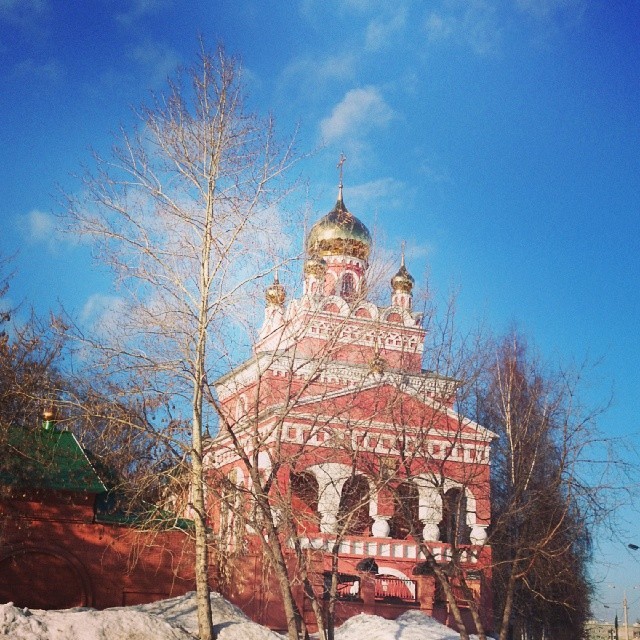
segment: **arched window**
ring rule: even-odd
[[[237,400],[235,410],[235,417],[236,421],[240,421],[247,413],[247,402],[245,396],[240,396]]]
[[[317,532],[319,528],[318,506],[319,490],[318,482],[313,474],[308,472],[291,473],[290,479],[291,487],[291,505],[293,513],[301,532]]]
[[[440,524],[441,541],[446,543],[459,545],[464,544],[470,544],[470,529],[467,525],[466,519],[467,513],[467,500],[463,489],[459,488],[451,488],[443,495],[443,518]]]
[[[403,539],[415,535],[419,536],[422,529],[422,525],[419,519],[419,495],[417,486],[411,482],[405,482],[398,486],[394,493],[394,514],[390,522],[390,534],[393,539]]]
[[[371,520],[369,513],[369,486],[367,481],[363,476],[357,475],[349,478],[343,485],[339,507],[338,516],[338,524],[340,528],[344,528],[345,535],[369,535]]]
[[[345,273],[342,278],[341,285],[341,289],[340,294],[343,299],[347,300],[351,300],[355,297],[356,291],[355,280],[353,274],[349,273]]]

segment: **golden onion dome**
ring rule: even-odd
[[[306,261],[304,267],[304,273],[320,277],[326,272],[327,268],[327,264],[325,260],[321,257],[317,255],[311,255]]]
[[[265,296],[267,303],[276,305],[280,305],[284,304],[286,297],[286,293],[285,289],[283,285],[279,283],[277,271],[274,276],[274,280],[272,284],[267,287],[265,291]]]
[[[342,197],[342,188],[341,186],[335,208],[313,225],[307,237],[307,254],[321,257],[331,255],[343,255],[352,256],[366,261],[370,252],[372,240],[369,230],[361,221],[350,213],[344,204]]]
[[[393,291],[400,291],[408,293],[411,293],[415,281],[406,268],[403,254],[400,268],[391,280],[391,286]]]

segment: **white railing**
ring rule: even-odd
[[[409,540],[397,540],[381,538],[347,536],[339,542],[339,554],[361,557],[369,557],[422,561],[426,559],[418,544]],[[335,544],[335,539],[329,534],[316,533],[300,539],[301,548],[328,552],[332,550]],[[426,542],[427,546],[437,562],[445,563],[451,560],[452,552],[450,545],[438,542]],[[475,546],[469,546],[461,550],[460,562],[465,563],[476,564],[481,547]]]

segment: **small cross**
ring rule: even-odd
[[[337,167],[339,170],[339,185],[342,186],[343,182],[343,165],[347,158],[346,157],[343,152],[342,154],[341,152]]]

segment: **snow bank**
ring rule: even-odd
[[[184,596],[145,605],[107,609],[103,611],[82,608],[66,610],[50,611],[20,609],[10,604],[0,605],[0,636],[16,640],[195,640],[198,631],[195,597],[192,592]],[[214,624],[220,640],[282,640],[280,636],[261,626],[250,621],[242,612],[215,592],[211,596]]]
[[[197,618],[195,596],[190,592],[184,596],[144,605],[108,609],[103,611],[83,608],[53,611],[20,609],[10,604],[0,605],[0,637],[15,640],[194,640],[197,636]],[[397,620],[386,620],[377,616],[361,614],[352,618],[336,630],[336,640],[455,640],[459,637],[455,632],[418,611],[404,612]],[[241,611],[218,594],[214,592],[211,596],[213,621],[220,640],[283,640],[281,636],[249,620]]]
[[[155,638],[163,640],[193,640],[193,636],[183,630],[172,627],[167,621],[130,609],[113,609],[102,611],[89,610],[39,611],[21,610],[8,604],[0,606],[0,635],[15,640],[151,640]]]
[[[395,620],[388,620],[378,616],[362,614],[352,617],[335,632],[335,640],[390,640],[459,640],[459,635],[449,628],[441,624],[432,618],[418,611],[409,611],[404,613]]]

